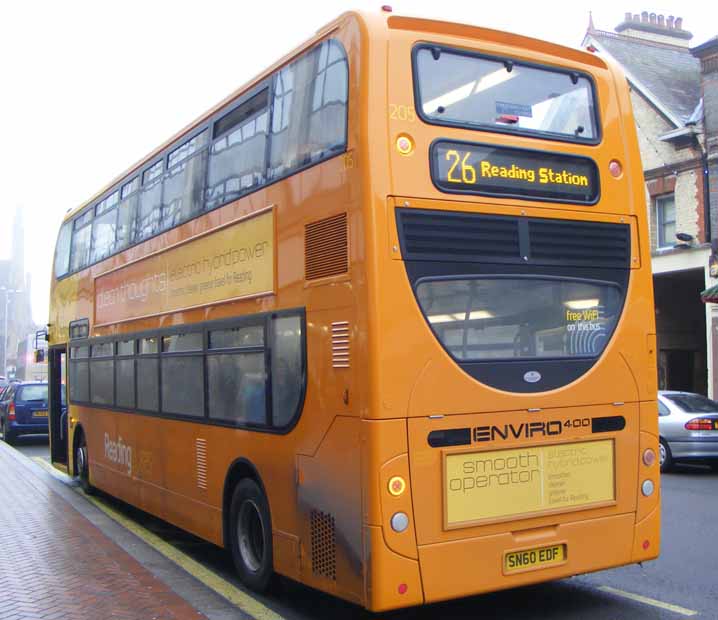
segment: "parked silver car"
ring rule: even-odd
[[[660,447],[660,467],[662,472],[669,471],[676,461],[695,461],[709,463],[714,469],[718,469],[718,403],[700,394],[675,391],[659,391],[658,396]]]

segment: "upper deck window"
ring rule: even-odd
[[[417,110],[424,121],[434,124],[458,126],[474,129],[532,135],[559,140],[595,143],[600,139],[592,81],[585,75],[574,71],[525,64],[509,59],[488,57],[461,50],[451,50],[437,46],[422,45],[414,49],[414,74]]]

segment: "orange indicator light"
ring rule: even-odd
[[[414,145],[413,141],[410,136],[405,135],[401,135],[397,137],[396,143],[396,147],[399,153],[406,156],[410,155],[414,149]]]
[[[389,493],[394,496],[399,496],[404,492],[406,487],[406,483],[402,477],[398,476],[394,476],[389,480],[388,487]]]

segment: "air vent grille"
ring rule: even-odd
[[[348,242],[347,213],[342,213],[335,216],[307,224],[305,228],[305,276],[307,280],[312,280],[348,273]]]
[[[514,218],[449,212],[436,212],[412,210],[399,210],[400,231],[402,243],[402,254],[406,260],[446,260],[476,262],[486,261],[493,262],[512,259],[519,254],[519,239],[518,220]]]
[[[196,475],[196,480],[198,488],[205,490],[207,489],[207,445],[206,440],[197,438],[195,441]]]
[[[407,261],[422,261],[574,266],[605,268],[629,268],[631,249],[630,225],[625,224],[555,219],[501,216],[469,213],[397,208],[397,227],[403,258]]]
[[[334,517],[329,514],[316,510],[312,510],[310,515],[311,537],[311,552],[312,570],[315,575],[323,576],[336,582],[336,542],[335,521]]]
[[[332,364],[334,368],[350,368],[350,336],[349,323],[346,321],[338,321],[331,324],[332,340]]]
[[[584,222],[560,220],[529,220],[530,257],[534,261],[558,263],[583,264],[598,267],[627,267],[630,257],[630,230],[628,225],[594,222]]]

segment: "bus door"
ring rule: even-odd
[[[65,381],[67,364],[66,349],[65,345],[49,348],[48,372],[49,376],[49,427],[51,462],[68,466],[68,428],[67,417],[68,413]]]

